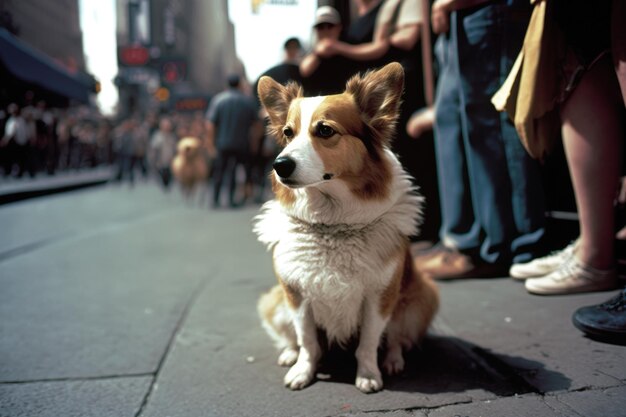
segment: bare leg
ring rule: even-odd
[[[614,263],[614,252],[613,248],[614,226],[613,205],[620,172],[623,138],[623,131],[619,115],[621,103],[616,93],[619,89],[613,69],[608,58],[604,58],[595,64],[585,76],[561,110],[563,142],[574,189],[579,216],[580,228],[580,242],[577,255],[582,262],[597,269],[610,269]]]

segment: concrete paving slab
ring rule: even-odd
[[[565,417],[573,417],[562,409],[555,409],[546,403],[542,396],[533,394],[531,395],[519,396],[476,402],[469,404],[457,404],[433,410],[428,413],[428,417],[490,417]]]
[[[81,190],[70,193],[56,194],[45,198],[29,200],[6,205],[0,207],[0,222],[2,229],[0,236],[0,261],[25,251],[65,238],[75,236],[103,225],[123,225],[148,215],[170,208],[177,208],[184,206],[178,195],[165,195],[158,190],[155,184],[149,184],[132,188],[125,184],[110,184],[106,186]]]
[[[336,417],[375,417],[379,416],[392,417],[427,417],[426,411],[412,411],[400,410],[402,411],[384,412],[362,412],[345,414],[341,414]]]
[[[0,384],[0,417],[7,417],[134,417],[139,410],[151,381],[151,377],[134,377],[97,380],[63,381],[54,381],[18,384]]]
[[[570,411],[569,415],[585,417],[626,417],[626,406],[625,402],[626,396],[626,386],[620,386],[606,389],[595,389],[559,394],[550,399],[549,403],[556,407],[559,406],[565,408]]]
[[[206,213],[182,208],[146,216],[123,226],[109,224],[48,245],[26,255],[13,257],[0,263],[0,318],[0,381],[28,381],[55,378],[69,378],[120,375],[140,375],[154,373],[191,297],[198,286],[216,265],[206,253],[213,240],[209,233],[195,233],[198,227],[210,229],[212,225],[200,222],[207,218]]]
[[[608,387],[620,385],[626,378],[626,349],[622,346],[599,343],[584,337],[571,323],[571,316],[577,307],[600,303],[612,296],[613,292],[549,297],[530,296],[520,283],[509,279],[484,279],[440,283],[442,298],[441,317],[447,327],[446,331],[462,339],[477,345],[509,366],[540,392],[556,392],[564,390],[576,390],[588,387]]]

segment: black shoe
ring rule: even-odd
[[[592,306],[582,307],[575,312],[572,318],[573,324],[580,330],[587,334],[589,337],[610,343],[626,344],[626,288],[623,288],[616,296],[601,304]]]

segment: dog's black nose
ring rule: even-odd
[[[277,174],[282,178],[288,178],[294,171],[296,167],[296,162],[292,159],[288,157],[279,157],[273,162],[273,167]]]

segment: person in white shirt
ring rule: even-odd
[[[7,109],[10,116],[6,123],[3,135],[0,141],[0,149],[4,155],[3,164],[4,176],[7,177],[12,173],[14,165],[18,166],[17,176],[21,177],[27,169],[32,178],[34,175],[34,169],[29,163],[29,155],[31,144],[31,136],[26,121],[22,116],[18,105],[12,102]]]

